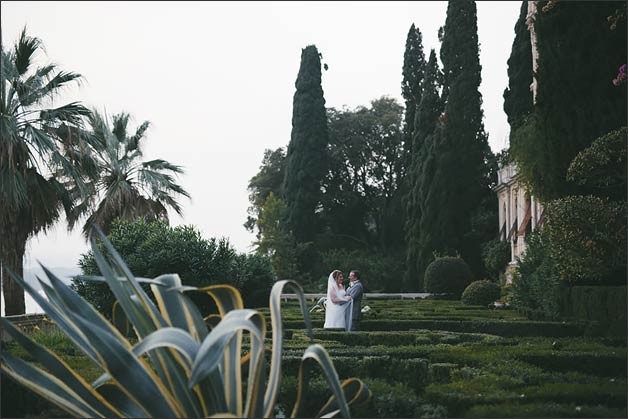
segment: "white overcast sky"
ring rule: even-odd
[[[29,35],[42,38],[46,51],[38,63],[52,62],[85,76],[81,88],[67,90],[59,99],[59,104],[74,100],[113,114],[124,110],[134,117],[132,128],[146,119],[152,122],[146,143],[146,158],[162,158],[184,167],[187,173],[178,180],[191,193],[192,201],[183,200],[183,217],[171,215],[172,225],[194,224],[206,238],[226,236],[239,252],[249,251],[254,236],[244,229],[248,204],[247,182],[259,169],[264,149],[286,146],[290,140],[293,93],[303,47],[315,43],[330,69],[323,73],[323,87],[327,107],[368,105],[371,100],[386,94],[401,100],[400,83],[406,36],[412,22],[421,29],[426,57],[431,47],[438,51],[437,29],[445,23],[447,2],[50,2],[1,2],[2,44],[11,46],[25,25]],[[478,25],[481,50],[483,110],[491,148],[497,152],[506,146],[509,129],[503,109],[503,92],[507,84],[507,61],[514,36],[514,28],[521,2],[478,2]],[[78,230],[67,234],[64,221],[28,242],[25,267],[35,266],[37,259],[49,267],[75,267],[80,255],[88,249]]]

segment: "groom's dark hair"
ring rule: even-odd
[[[355,273],[354,274],[357,279],[360,279],[360,272],[356,270],[352,270],[351,273]]]

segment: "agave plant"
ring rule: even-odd
[[[19,383],[55,404],[74,417],[269,417],[274,416],[281,382],[282,331],[280,297],[284,287],[290,287],[298,296],[308,334],[312,339],[312,329],[302,288],[295,281],[279,281],[273,286],[270,297],[270,313],[272,332],[272,346],[268,371],[265,362],[266,321],[260,312],[244,308],[240,293],[232,286],[218,285],[198,289],[182,285],[177,274],[163,275],[153,279],[135,278],[102,232],[98,230],[89,236],[94,255],[103,276],[89,279],[106,281],[138,339],[134,345],[111,323],[51,272],[43,267],[50,283],[38,279],[48,299],[43,297],[18,276],[13,277],[35,300],[64,333],[102,370],[102,375],[90,384],[74,371],[58,356],[35,342],[5,319],[1,318],[2,326],[45,370],[5,352],[1,354],[2,371]],[[301,412],[301,401],[308,385],[306,369],[318,363],[333,393],[316,417],[350,416],[349,405],[367,400],[371,393],[360,380],[353,378],[340,382],[332,361],[325,349],[317,344],[312,344],[303,353],[298,379],[298,394],[291,416],[314,416],[313,412]],[[197,308],[185,294],[191,291],[206,292],[215,300],[221,319],[210,331]],[[148,282],[157,302],[156,306],[141,287],[139,282]],[[98,236],[103,242],[102,250],[95,243]],[[243,342],[248,342],[247,353],[243,355]]]

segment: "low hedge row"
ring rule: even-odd
[[[626,407],[626,388],[612,383],[577,384],[567,383],[547,383],[537,386],[522,387],[509,389],[497,384],[494,380],[490,381],[482,378],[468,381],[458,381],[446,384],[432,384],[426,387],[423,397],[429,402],[447,406],[450,414],[457,416],[463,416],[473,405],[484,404],[500,404],[524,402],[548,402],[572,404],[599,405],[616,408]],[[508,410],[508,417],[512,416]]]
[[[421,417],[447,417],[447,409],[441,406],[426,404],[421,398],[417,396],[414,390],[401,383],[391,384],[384,380],[365,376],[363,380],[371,391],[372,396],[365,404],[349,407],[353,417],[375,417],[398,418]],[[323,377],[313,377],[305,391],[308,396],[303,398],[303,411],[310,412],[314,415],[332,394],[327,383]],[[291,415],[297,393],[297,381],[295,376],[283,375],[279,403],[280,410],[286,417]]]
[[[508,417],[525,418],[539,418],[544,417],[567,418],[623,418],[627,417],[627,408],[612,408],[600,405],[595,406],[585,405],[581,403],[560,404],[556,403],[543,403],[509,402],[498,404],[481,404],[473,406],[465,412],[464,417],[473,418],[505,418],[507,413]]]
[[[586,324],[576,323],[532,321],[475,321],[453,320],[365,320],[360,322],[359,331],[406,331],[416,329],[443,330],[447,331],[458,332],[485,333],[507,337],[520,336],[570,337],[584,335]],[[303,329],[303,322],[289,320],[284,322],[284,328],[289,329]],[[315,320],[311,322],[315,328],[322,328],[323,322]]]
[[[388,355],[378,355],[357,357],[353,356],[344,356],[332,355],[333,362],[339,377],[343,378],[355,377],[362,378],[366,377],[382,379],[392,384],[396,382],[403,382],[415,391],[419,390],[428,384],[428,360],[417,358],[396,359]],[[297,376],[299,368],[301,364],[301,356],[285,354],[282,358],[282,371],[289,376]],[[313,376],[318,376],[321,374],[320,370],[315,369],[311,372]]]
[[[514,355],[517,359],[539,367],[549,371],[578,371],[587,374],[597,376],[608,377],[627,376],[627,362],[626,353],[624,349],[623,353],[617,353],[616,355],[608,354],[580,353],[553,351],[546,351],[531,353],[522,352]]]
[[[346,333],[341,331],[337,332],[317,329],[314,333],[315,339],[339,342],[347,346],[369,346],[378,345],[385,342],[388,347],[397,346],[439,344],[457,344],[465,342],[493,342],[503,340],[503,338],[493,335],[477,333],[459,333],[436,330],[424,330],[402,331],[383,332],[379,331],[359,332]]]

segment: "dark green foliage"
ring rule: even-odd
[[[345,277],[348,278],[348,273],[353,269],[358,269],[361,274],[361,282],[367,287],[370,292],[399,292],[401,288],[400,278],[402,278],[404,269],[402,256],[389,256],[380,252],[364,250],[353,250],[337,249],[328,251],[322,254],[323,264],[325,268],[325,272],[330,272],[334,269],[342,269],[345,273]]]
[[[244,225],[247,230],[253,232],[257,226],[257,239],[260,240],[263,233],[262,229],[259,224],[259,220],[262,216],[262,212],[266,201],[271,193],[280,198],[283,194],[281,189],[285,174],[285,153],[284,148],[279,148],[275,150],[266,149],[259,172],[249,180],[248,188],[250,205],[247,210],[248,214],[247,220]]]
[[[532,93],[530,89],[533,80],[532,63],[531,36],[526,24],[526,20],[528,1],[522,1],[520,14],[514,28],[515,34],[510,56],[508,60],[508,75],[509,79],[508,88],[503,92],[504,102],[504,110],[507,115],[508,122],[511,127],[511,135],[515,128],[519,126],[523,117],[532,111],[533,103]]]
[[[447,294],[451,297],[458,299],[466,287],[471,283],[472,275],[468,265],[462,258],[454,257],[441,257],[429,264],[425,272],[425,288],[426,292],[439,294],[443,293]]]
[[[295,278],[298,273],[296,264],[297,246],[292,236],[286,231],[286,227],[282,220],[286,210],[285,203],[280,197],[271,191],[268,196],[261,209],[259,218],[257,223],[261,236],[255,244],[257,253],[269,257],[274,271],[277,277],[281,279]]]
[[[482,253],[485,266],[490,277],[490,278],[495,280],[499,279],[499,274],[504,271],[511,260],[511,245],[509,241],[503,241],[495,239],[484,244]]]
[[[287,226],[298,243],[313,241],[320,227],[316,211],[322,197],[321,188],[322,181],[328,169],[328,156],[326,150],[329,142],[325,104],[321,82],[321,64],[319,52],[313,44],[302,50],[300,70],[295,84],[296,88],[293,101],[292,132],[286,158],[285,174],[283,182],[283,191],[287,209]]]
[[[148,222],[141,220],[133,223],[116,221],[108,238],[126,262],[132,273],[139,277],[153,278],[164,273],[178,273],[184,285],[203,286],[214,284],[230,284],[240,289],[246,302],[256,305],[264,301],[263,296],[268,294],[275,280],[268,259],[260,256],[242,254],[238,255],[226,239],[203,239],[197,229],[192,226],[169,227],[165,222]],[[99,310],[105,317],[110,317],[114,298],[107,285],[99,282],[85,281],[75,278],[72,283],[76,291]],[[81,256],[79,263],[84,275],[101,275],[91,251]],[[214,307],[209,296],[191,293],[190,297],[198,304],[203,314],[208,314]],[[144,286],[148,294],[152,295],[149,286]]]
[[[534,112],[513,134],[511,141],[511,151],[525,180],[529,183],[533,194],[546,202],[566,195],[579,194],[583,192],[576,184],[566,182],[567,168],[574,157],[601,135],[625,125],[627,112],[625,90],[616,87],[610,82],[617,71],[618,66],[626,62],[627,36],[625,24],[618,25],[614,31],[609,28],[607,16],[612,15],[617,6],[616,2],[557,2],[551,10],[537,13],[535,27],[538,39],[539,58],[537,76],[538,88]],[[547,2],[540,2],[537,8],[542,9]]]
[[[464,291],[460,300],[465,304],[474,305],[487,305],[494,302],[500,298],[500,288],[496,283],[486,280],[479,280],[471,283]]]
[[[626,200],[627,173],[627,154],[628,132],[626,126],[599,137],[588,147],[578,153],[569,166],[567,173],[567,180],[587,188],[594,195]]]
[[[330,169],[324,183],[325,193],[321,204],[326,230],[323,240],[322,248],[363,248],[371,246],[382,249],[399,248],[403,243],[403,224],[400,203],[400,183],[404,170],[402,134],[403,107],[394,99],[385,96],[370,102],[370,107],[361,106],[354,109],[340,109],[330,108],[328,112]]]
[[[555,200],[546,204],[547,219],[545,227],[551,246],[551,254],[556,266],[556,271],[560,280],[575,284],[592,284],[601,283],[626,284],[626,229],[627,209],[625,201],[611,201],[607,198],[601,198],[590,196],[569,196],[564,198]]]
[[[571,287],[566,290],[565,302],[562,307],[561,315],[575,318],[576,320],[598,321],[602,329],[602,333],[609,336],[623,336],[625,339],[627,332],[627,315],[626,311],[627,303],[627,298],[626,286],[575,286]]]
[[[274,283],[275,277],[270,261],[267,257],[256,254],[240,254],[235,256],[235,268],[235,283],[242,295],[245,307],[251,308],[264,307],[268,305],[271,287]]]
[[[559,316],[560,308],[559,303],[561,292],[561,282],[557,274],[556,264],[551,255],[551,245],[547,233],[543,230],[537,230],[526,237],[526,249],[525,258],[519,261],[517,269],[513,277],[513,287],[512,304],[519,310],[525,313],[532,318],[555,319]]]
[[[403,132],[404,142],[404,153],[406,157],[406,166],[410,163],[413,150],[413,134],[415,127],[415,113],[422,99],[423,81],[426,65],[422,42],[422,35],[419,29],[412,24],[407,34],[402,75],[403,75],[402,86],[402,95],[405,101],[404,128]]]
[[[441,75],[438,65],[435,52],[432,48],[427,66],[423,87],[423,94],[417,110],[414,122],[415,128],[413,135],[413,150],[408,171],[409,192],[405,198],[407,216],[405,225],[407,249],[406,259],[407,269],[404,279],[404,288],[409,291],[417,291],[422,288],[421,279],[422,271],[429,261],[420,259],[421,249],[429,248],[429,240],[421,233],[421,216],[429,185],[433,175],[433,157],[431,153],[435,139],[434,131],[438,122],[438,116],[442,113],[443,106],[439,93]]]
[[[424,161],[422,182],[424,186],[422,192],[424,208],[421,212],[418,272],[420,277],[433,252],[452,255],[459,254],[466,260],[475,276],[482,277],[485,273],[481,253],[481,245],[496,235],[497,198],[490,188],[496,181],[496,160],[489,147],[483,124],[482,98],[478,89],[481,81],[477,27],[476,7],[474,1],[464,1],[448,2],[447,16],[440,53],[443,64],[444,81],[443,96],[446,102],[441,120],[442,126],[435,129],[431,146],[427,145],[428,156]]]

